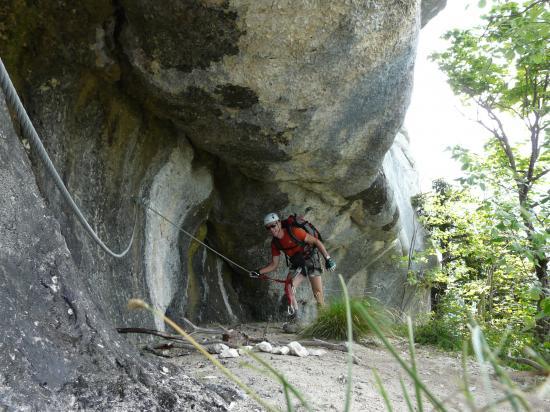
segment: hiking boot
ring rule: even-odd
[[[287,314],[287,318],[288,322],[295,322],[297,319],[298,318],[297,311],[293,311],[295,312],[291,314]]]

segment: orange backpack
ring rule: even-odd
[[[316,248],[296,238],[293,232],[292,228],[301,228],[308,234],[322,241],[322,236],[312,223],[308,221],[302,216],[296,214],[292,214],[288,218],[281,221],[282,227],[286,229],[288,233],[295,245],[288,248],[285,248],[281,245],[280,240],[275,237],[274,236],[272,241],[276,248],[281,251],[291,249],[298,245],[303,248],[303,255],[304,259],[309,259]]]

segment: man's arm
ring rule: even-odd
[[[272,260],[270,264],[269,265],[258,270],[258,273],[263,274],[271,272],[275,270],[278,266],[280,258],[280,255],[275,255],[277,256],[272,256]]]
[[[334,271],[336,268],[336,264],[334,260],[330,257],[323,243],[318,239],[308,234],[306,234],[304,241],[309,244],[315,246],[320,251],[322,255],[325,259],[325,267],[330,271]]]
[[[318,239],[308,234],[306,234],[304,241],[309,244],[315,246],[321,252],[322,256],[326,259],[330,257],[323,243]]]

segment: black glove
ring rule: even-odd
[[[261,276],[259,272],[259,270],[255,271],[253,271],[249,272],[250,277],[255,278],[259,278]]]
[[[331,258],[330,257],[326,259],[326,269],[332,272],[333,270],[334,272],[336,268],[336,264],[335,261]]]

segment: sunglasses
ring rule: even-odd
[[[273,228],[277,227],[277,223],[273,223],[275,224],[268,225],[266,226],[266,230],[271,230]]]

